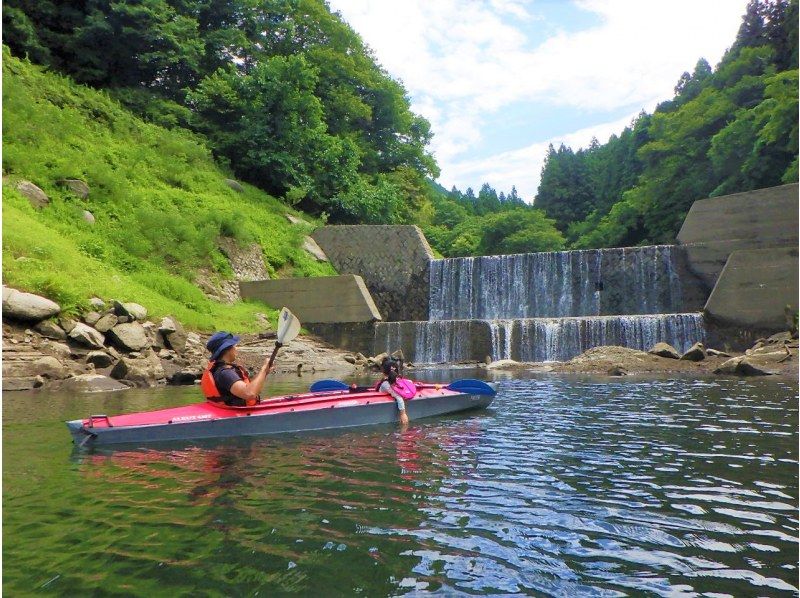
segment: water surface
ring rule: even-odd
[[[385,426],[326,433],[127,448],[113,451],[75,452],[62,421],[95,413],[115,413],[193,402],[196,388],[131,391],[107,396],[7,392],[3,398],[3,588],[8,595],[274,595],[278,594],[386,596],[410,593],[581,596],[664,595],[784,596],[798,593],[798,439],[797,382],[781,380],[550,377],[501,380],[499,394],[490,410],[415,422],[407,431]],[[293,392],[307,387],[308,380],[283,380],[272,389]]]

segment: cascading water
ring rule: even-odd
[[[683,352],[693,343],[705,339],[704,319],[700,313],[686,313],[674,246],[661,246],[539,253],[436,260],[430,261],[430,321],[377,323],[375,330],[376,351],[393,351],[401,347],[407,359],[422,363],[436,363],[491,359],[514,359],[520,361],[565,361],[592,347],[603,345],[617,345],[644,350],[663,340]]]
[[[430,271],[430,320],[591,316],[621,314],[675,313],[681,311],[681,287],[671,245],[632,248],[538,253],[432,260]]]

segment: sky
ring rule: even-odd
[[[588,146],[593,136],[603,143],[613,134],[618,134],[643,110],[651,113],[658,102],[673,98],[675,85],[683,72],[692,70],[702,56],[714,67],[734,40],[748,0],[329,0],[329,4],[358,32],[390,75],[403,83],[411,98],[412,110],[430,120],[434,137],[430,147],[441,169],[440,185],[478,190],[485,181],[500,192],[515,186],[525,201],[534,201],[548,144],[565,144],[575,149]]]

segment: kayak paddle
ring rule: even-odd
[[[468,394],[493,396],[497,392],[483,381],[475,379],[461,379],[453,382],[445,386],[447,389]],[[349,389],[348,385],[338,380],[328,379],[325,379],[314,382],[310,387],[310,392],[342,391]],[[433,384],[423,385],[433,387]]]
[[[275,347],[269,360],[269,366],[271,369],[278,351],[283,345],[295,339],[299,333],[301,325],[298,319],[284,306],[279,315],[278,321],[277,340]]]

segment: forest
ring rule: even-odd
[[[428,148],[433,132],[427,119],[412,112],[407,90],[382,67],[357,33],[322,0],[138,0],[124,3],[99,0],[65,3],[43,0],[5,0],[3,15],[4,42],[13,54],[62,73],[83,84],[98,88],[146,121],[168,128],[189,130],[206,145],[222,168],[295,208],[332,223],[418,224],[441,256],[458,256],[671,242],[692,202],[699,198],[797,181],[798,107],[797,0],[750,0],[736,39],[715,68],[702,59],[676,83],[674,98],[662,102],[652,114],[642,113],[630,126],[607,142],[576,150],[550,147],[536,198],[520,198],[515,189],[498,191],[485,182],[478,190],[444,189],[435,182],[440,170]]]

